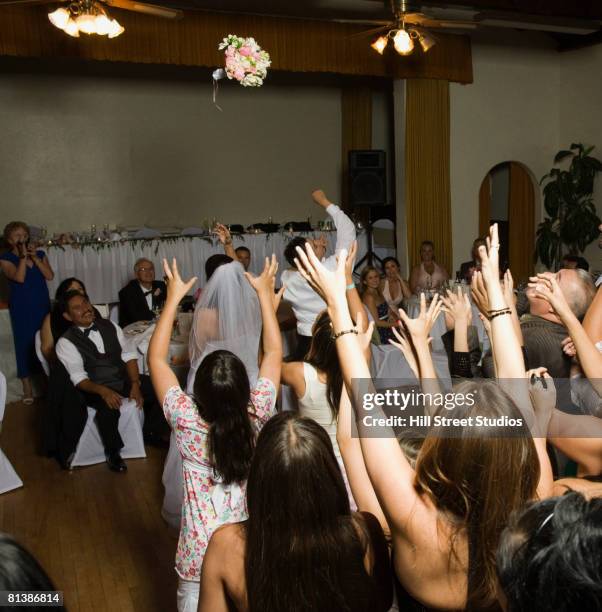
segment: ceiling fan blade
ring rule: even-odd
[[[179,19],[183,17],[184,13],[180,10],[157,5],[138,2],[135,0],[101,0],[112,7],[150,15],[170,19]]]
[[[445,29],[474,29],[478,28],[480,24],[474,21],[450,20],[425,19],[418,24],[416,24],[426,28]]]
[[[369,25],[385,27],[393,23],[395,23],[390,20],[379,20],[357,19],[332,18],[328,20],[331,22],[346,24],[351,24],[371,26]]]
[[[387,24],[387,25],[376,28],[365,30],[351,34],[347,38],[353,39],[356,38],[365,38],[372,37],[381,32],[384,32],[394,27],[394,24]]]
[[[2,6],[23,5],[34,5],[53,4],[59,2],[64,2],[67,0],[0,0],[0,9]]]

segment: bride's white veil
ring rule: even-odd
[[[214,351],[222,349],[230,351],[239,357],[246,367],[251,387],[255,384],[258,374],[258,355],[262,326],[261,312],[256,292],[244,276],[244,267],[236,261],[218,267],[203,290],[195,308],[189,343],[189,350],[191,366],[187,383],[187,393],[192,394],[197,369],[205,356]]]

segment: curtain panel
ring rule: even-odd
[[[408,79],[406,86],[406,123],[405,198],[408,250],[410,265],[415,266],[420,262],[419,249],[422,240],[434,241],[436,259],[453,277],[450,181],[450,113],[448,81],[424,79]]]

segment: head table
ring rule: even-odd
[[[46,249],[48,259],[55,273],[54,280],[48,283],[52,298],[59,283],[67,277],[76,277],[84,283],[92,302],[98,304],[118,302],[118,293],[134,275],[134,264],[141,257],[147,258],[154,263],[157,280],[163,278],[162,259],[176,257],[182,278],[198,277],[197,287],[205,284],[205,261],[212,255],[225,252],[223,247],[216,238],[194,237],[177,237],[172,240],[143,240],[87,245],[76,247],[69,245],[61,247],[51,246]],[[281,273],[288,265],[284,257],[284,249],[292,237],[301,236],[312,238],[319,233],[286,233],[233,235],[234,248],[245,246],[251,251],[250,273],[259,274],[263,268],[265,257],[275,254],[279,264],[278,280]],[[357,262],[365,254],[367,246],[366,234],[358,234],[358,247]],[[336,231],[325,232],[329,245],[328,254],[333,253],[336,242]]]

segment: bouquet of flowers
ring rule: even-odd
[[[261,48],[253,38],[244,38],[230,34],[219,44],[218,49],[225,50],[225,57],[226,61],[225,68],[226,76],[230,79],[236,79],[242,86],[249,87],[260,87],[267,75],[267,69],[271,64],[270,55]]]

